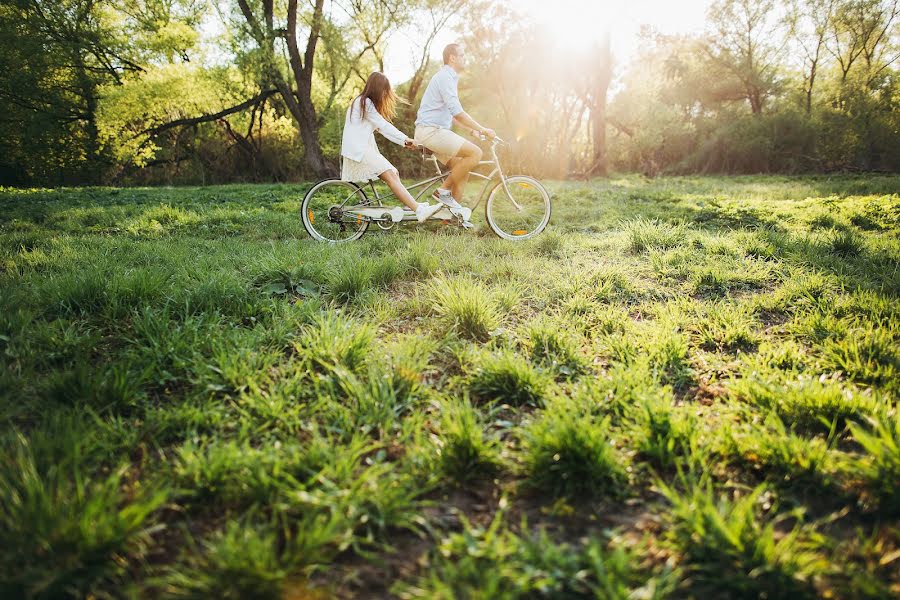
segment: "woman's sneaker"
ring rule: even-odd
[[[429,218],[439,210],[442,208],[441,204],[431,205],[426,202],[422,203],[419,203],[415,213],[418,222],[423,222]]]

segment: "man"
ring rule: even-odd
[[[459,44],[448,44],[443,51],[443,66],[431,79],[423,95],[416,119],[415,141],[433,152],[438,160],[451,168],[450,174],[440,188],[434,192],[433,198],[452,209],[459,209],[465,185],[471,171],[482,158],[482,149],[452,131],[451,127],[454,122],[479,134],[494,138],[494,130],[482,126],[463,110],[458,95],[458,74],[465,69],[465,55]]]

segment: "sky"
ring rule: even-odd
[[[611,34],[612,50],[618,63],[627,63],[637,50],[638,42],[637,33],[642,25],[648,25],[665,34],[697,32],[703,29],[706,12],[711,0],[510,0],[510,4],[525,18],[540,24],[563,46],[577,50],[589,47],[607,27]],[[413,53],[417,46],[415,31],[398,33],[390,40],[385,57],[385,70],[393,80],[404,81],[414,72]],[[432,48],[432,58],[439,58],[442,47],[456,38],[454,31],[445,31],[436,40]]]

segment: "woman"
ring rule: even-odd
[[[427,203],[418,203],[403,186],[396,168],[379,152],[374,135],[376,130],[392,142],[411,148],[416,143],[391,124],[397,99],[386,76],[378,71],[370,75],[361,94],[353,100],[346,114],[342,140],[342,181],[363,182],[379,178],[384,181],[399,200],[415,213],[418,221],[422,222],[440,209],[440,205],[431,206]],[[393,221],[402,220],[402,209],[398,207],[391,211]]]

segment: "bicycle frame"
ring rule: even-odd
[[[517,209],[521,210],[521,208],[509,192],[506,183],[506,178],[502,170],[496,151],[499,140],[495,139],[491,146],[492,160],[482,160],[475,167],[490,166],[495,167],[486,175],[474,171],[470,172],[470,177],[475,177],[485,181],[478,196],[476,203],[470,207],[473,212],[481,203],[492,181],[498,176],[506,195]],[[434,164],[437,174],[430,178],[418,182],[406,187],[417,203],[431,185],[439,181],[444,181],[451,171],[442,171],[441,166],[436,157],[432,154],[430,159]],[[369,180],[361,189],[368,185],[372,192],[372,198],[366,205],[373,201],[381,205],[382,201],[397,196],[392,192],[381,196],[375,186],[375,180]],[[355,194],[351,194],[339,205],[342,210],[346,204]],[[413,192],[421,187],[418,193]]]

